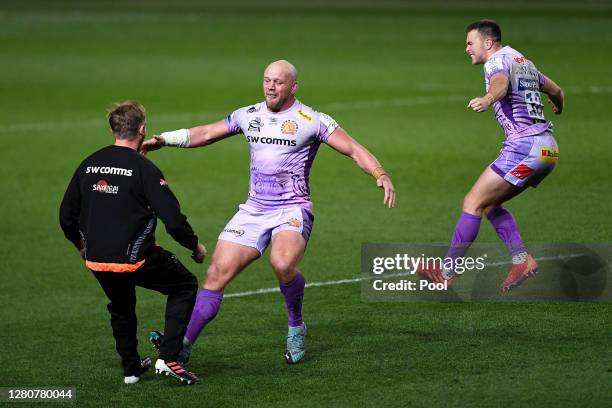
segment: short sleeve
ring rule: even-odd
[[[504,60],[503,56],[497,56],[488,60],[484,65],[485,76],[487,80],[490,80],[492,76],[500,72],[509,77],[510,75],[510,70],[508,64]]]
[[[337,122],[333,118],[328,115],[324,113],[319,113],[319,127],[317,136],[317,140],[323,143],[327,143],[330,136],[339,126]]]
[[[545,76],[545,75],[540,72],[538,72],[539,85],[541,89],[546,83],[550,80]]]
[[[225,123],[227,127],[228,131],[231,135],[236,135],[234,134],[242,133],[242,130],[240,124],[240,118],[242,113],[242,109],[240,109],[233,112],[225,118]]]

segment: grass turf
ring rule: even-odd
[[[605,303],[518,303],[450,304],[428,303],[362,303],[358,283],[306,290],[305,314],[309,328],[307,361],[297,366],[286,366],[282,360],[285,310],[279,294],[225,299],[220,315],[200,339],[190,367],[204,379],[200,386],[181,389],[169,380],[147,375],[137,387],[123,387],[102,292],[58,229],[57,208],[73,169],[88,153],[112,141],[104,121],[104,109],[115,101],[132,98],[147,106],[149,134],[220,119],[237,107],[261,100],[260,77],[266,63],[282,57],[294,62],[300,71],[301,101],[329,114],[376,155],[391,173],[398,193],[398,208],[384,210],[380,191],[347,159],[322,146],[311,175],[316,217],[314,232],[302,267],[309,282],[358,277],[361,242],[447,242],[458,214],[462,197],[498,150],[502,135],[490,112],[478,115],[465,109],[468,100],[483,93],[482,68],[472,67],[463,51],[464,25],[484,16],[499,20],[506,42],[533,58],[538,67],[567,90],[567,111],[554,119],[561,152],[561,163],[548,180],[509,205],[519,221],[525,241],[583,242],[611,240],[609,163],[611,153],[609,104],[612,85],[607,78],[611,37],[600,35],[611,26],[612,9],[603,2],[545,3],[537,15],[527,16],[518,5],[479,3],[321,3],[298,2],[294,7],[268,1],[261,6],[243,3],[206,7],[185,1],[170,9],[166,3],[95,2],[75,10],[72,2],[6,2],[0,9],[0,131],[3,174],[0,233],[1,343],[5,347],[0,372],[0,386],[76,386],[79,406],[259,405],[538,406],[606,406],[612,389],[612,307]],[[245,197],[248,180],[248,147],[239,135],[208,148],[186,151],[167,149],[150,155],[163,171],[199,236],[212,249],[219,231]],[[152,354],[144,340],[148,329],[163,326],[163,296],[140,290],[138,310],[143,355]],[[228,293],[276,285],[264,258],[245,271],[228,289]],[[159,228],[157,241],[180,256],[200,280],[205,272]],[[494,231],[483,225],[479,242],[496,241]]]

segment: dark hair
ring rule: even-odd
[[[473,30],[477,30],[480,35],[484,38],[490,38],[497,42],[501,42],[502,38],[501,33],[501,29],[498,24],[494,20],[480,20],[470,24],[466,27],[465,32],[468,33]]]
[[[130,139],[137,135],[138,130],[145,122],[145,110],[143,106],[136,102],[130,101],[126,101],[121,103],[117,103],[112,106],[107,116],[113,134],[119,139]]]

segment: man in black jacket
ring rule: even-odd
[[[126,102],[114,106],[107,117],[116,143],[101,149],[84,160],[74,173],[60,206],[60,223],[65,235],[77,248],[109,299],[108,308],[117,351],[121,357],[125,384],[137,383],[141,374],[148,369],[151,363],[149,359],[141,360],[137,350],[137,327],[135,285],[161,292],[167,296],[165,335],[155,367],[157,373],[169,375],[189,384],[196,383],[199,379],[176,362],[177,353],[182,349],[182,341],[193,307],[197,290],[197,278],[180,263],[176,256],[156,245],[154,234],[158,216],[163,222],[169,234],[181,245],[193,251],[192,258],[198,263],[202,263],[207,250],[198,240],[160,170],[150,161],[137,152],[145,137],[145,112],[142,106],[133,102]]]

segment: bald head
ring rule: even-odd
[[[297,81],[297,71],[294,65],[289,62],[285,60],[279,60],[273,62],[269,64],[264,73],[264,77],[267,74],[273,75],[274,74],[285,77],[292,81]]]
[[[276,112],[282,111],[291,107],[295,101],[295,94],[298,89],[297,74],[297,70],[292,64],[285,60],[279,60],[269,64],[264,72],[263,87],[266,104],[269,110]]]

